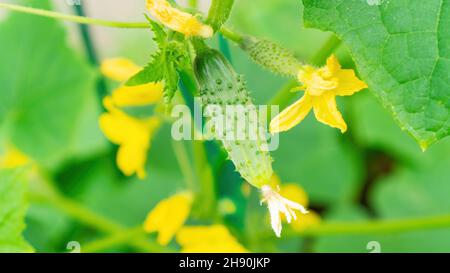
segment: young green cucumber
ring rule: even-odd
[[[272,166],[272,160],[267,148],[266,131],[259,121],[256,109],[249,95],[243,76],[236,73],[228,62],[218,51],[212,49],[204,48],[197,55],[194,66],[195,75],[199,86],[202,103],[205,110],[212,109],[211,113],[206,113],[209,117],[209,121],[215,120],[214,125],[211,130],[214,138],[222,142],[223,146],[228,153],[229,159],[233,162],[241,176],[249,183],[258,188],[269,184],[273,173]]]

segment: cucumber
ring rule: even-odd
[[[269,184],[273,173],[272,166],[272,159],[267,149],[266,131],[255,116],[257,113],[256,108],[252,102],[243,76],[236,73],[227,60],[223,57],[221,53],[213,49],[204,48],[198,52],[194,63],[194,72],[199,86],[201,99],[203,107],[214,106],[216,110],[215,118],[222,118],[225,122],[226,127],[220,128],[214,127],[213,136],[216,140],[220,141],[227,152],[229,158],[234,164],[237,170],[244,179],[252,185],[258,188]],[[254,132],[258,132],[258,137],[251,137],[247,134],[244,138],[235,138],[240,132],[239,122],[244,122],[246,128],[254,128]],[[236,105],[240,111],[238,116],[229,114],[229,109],[236,109]],[[228,138],[234,135],[234,138]]]
[[[242,49],[247,52],[249,56],[254,62],[273,73],[288,77],[292,77],[297,78],[299,70],[303,67],[302,63],[288,50],[271,41],[250,36],[245,36],[240,44],[239,44]]]

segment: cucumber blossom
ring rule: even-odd
[[[269,184],[273,173],[272,166],[272,159],[267,149],[267,144],[264,127],[259,123],[256,108],[253,104],[246,86],[243,76],[236,73],[228,62],[218,51],[211,49],[203,48],[197,55],[194,65],[195,76],[199,85],[201,98],[204,109],[208,112],[208,108],[214,106],[215,111],[212,115],[215,119],[223,121],[223,123],[216,123],[212,129],[213,137],[221,142],[229,157],[236,167],[236,169],[244,179],[255,187],[260,188],[265,185]],[[245,128],[249,130],[244,136],[239,136]]]

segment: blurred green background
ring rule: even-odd
[[[93,211],[127,227],[134,227],[142,224],[149,210],[162,199],[184,188],[184,178],[177,164],[173,151],[169,125],[165,125],[155,138],[149,155],[147,180],[143,181],[122,176],[115,166],[115,147],[107,142],[98,128],[98,117],[101,112],[96,95],[99,72],[88,60],[76,25],[26,15],[12,14],[6,19],[7,13],[1,12],[3,21],[0,25],[0,132],[2,143],[12,143],[39,163],[52,178],[62,193]],[[280,136],[280,148],[273,153],[275,170],[283,182],[295,182],[302,186],[309,195],[312,209],[320,213],[323,223],[328,220],[361,221],[372,219],[397,219],[450,214],[450,139],[444,139],[423,153],[415,142],[395,124],[392,118],[368,90],[338,101],[349,127],[349,132],[343,135],[336,130],[319,123],[311,115],[299,126]],[[382,235],[340,235],[305,239],[301,236],[291,235],[277,239],[271,234],[265,207],[261,207],[255,191],[248,199],[243,197],[240,190],[242,182],[229,164],[221,168],[214,169],[218,185],[216,194],[219,200],[227,198],[235,202],[238,208],[236,215],[226,215],[226,223],[245,247],[255,252],[368,252],[366,247],[369,241],[379,241],[382,252],[450,252],[450,228]],[[271,39],[292,50],[303,61],[311,60],[331,34],[302,27],[302,5],[300,0],[237,0],[231,18],[227,25],[237,31]],[[65,252],[68,241],[91,242],[104,237],[102,233],[75,220],[51,205],[32,201],[26,215],[25,239],[39,252]],[[144,66],[155,48],[150,31],[91,27],[91,32],[99,59],[120,56],[129,58]],[[237,72],[244,74],[257,104],[265,104],[289,81],[273,75],[257,66],[236,46],[230,44],[232,62]],[[100,0],[83,0],[83,6],[88,16],[123,21],[143,21],[144,1]],[[354,66],[343,44],[337,51],[339,58],[346,67]],[[62,0],[57,0],[53,3],[58,11],[73,13],[72,7]],[[112,252],[138,251],[131,246],[121,245],[101,250]],[[191,143],[183,143],[191,155]],[[212,223],[207,219],[200,219],[198,223]],[[25,1],[5,1],[13,4]]]

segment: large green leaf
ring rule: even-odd
[[[2,85],[0,95],[0,124],[8,127],[9,134],[12,141],[21,150],[35,159],[47,163],[57,160],[73,149],[74,140],[78,126],[81,121],[81,111],[84,107],[88,92],[94,92],[94,74],[91,68],[83,61],[67,46],[65,32],[61,25],[54,20],[44,19],[36,16],[13,13],[0,25],[0,36],[3,40],[0,44],[0,81]],[[48,1],[35,1],[24,1],[37,7],[49,8]]]
[[[423,149],[449,134],[450,130],[450,31],[448,24],[450,17],[450,5],[449,1],[433,0],[422,1],[412,0],[382,1],[380,5],[369,5],[366,1],[356,0],[303,0],[305,25],[312,27],[334,32],[349,48],[363,79],[367,82],[370,88],[390,111],[401,127],[412,135]]]
[[[419,148],[412,138],[411,138],[397,126],[386,109],[385,110],[369,92],[361,92],[346,101],[352,107],[348,107],[347,116],[355,140],[359,145],[383,152],[395,158],[396,162],[395,164],[399,164],[414,167],[422,167],[432,165],[447,158],[450,153],[450,138],[447,138],[434,145],[424,153]]]
[[[401,169],[389,177],[379,182],[377,186],[372,192],[371,199],[371,203],[380,217],[387,219],[426,217],[433,215],[441,215],[450,213],[450,201],[448,197],[450,190],[450,184],[448,183],[450,158],[437,161],[433,166],[428,166],[421,169],[414,170],[408,169]],[[441,228],[438,229],[398,234],[383,238],[383,242],[386,250],[398,252],[446,252],[450,251],[450,228]]]
[[[389,176],[376,182],[374,187],[370,192],[369,204],[375,214],[380,220],[411,219],[436,215],[450,214],[450,202],[448,196],[450,189],[450,184],[446,183],[450,174],[449,166],[450,158],[441,158],[432,165],[425,164],[422,168],[413,169],[401,167]],[[320,238],[313,250],[320,252],[369,252],[366,248],[367,244],[372,241],[378,242],[381,248],[381,252],[450,252],[450,228],[437,228],[437,229],[406,231],[400,233],[334,236]],[[336,220],[354,222],[370,220],[370,215],[365,209],[353,207],[333,209],[329,214],[325,215],[326,220]]]
[[[19,169],[15,170],[6,170],[0,171],[0,252],[32,252],[33,250],[31,246],[23,239],[22,232],[25,227],[24,219],[27,207],[27,203],[25,198],[26,190],[26,178],[27,172],[23,169]]]

